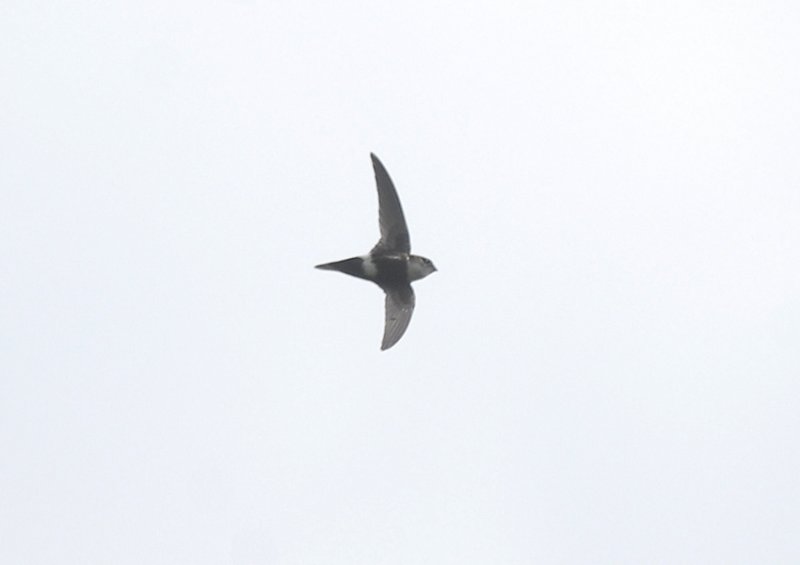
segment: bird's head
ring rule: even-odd
[[[413,255],[409,257],[408,272],[409,280],[413,281],[421,279],[436,271],[437,270],[432,261],[424,257]]]

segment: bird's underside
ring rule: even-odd
[[[319,269],[338,271],[376,283],[385,292],[385,324],[381,349],[386,350],[396,344],[407,330],[415,307],[415,295],[410,282],[428,275],[436,269],[428,259],[410,255],[410,239],[401,204],[395,188],[385,168],[375,155],[371,154],[376,181],[379,200],[379,224],[381,237],[368,255],[317,265]],[[413,262],[413,279],[411,276]]]

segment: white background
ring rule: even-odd
[[[800,11],[793,2],[430,2],[279,1],[47,2],[5,0],[0,11],[0,562],[11,564],[772,564],[800,562]],[[415,251],[433,259],[440,271],[417,284],[417,311],[406,336],[392,350],[380,352],[384,296],[371,284],[311,266],[367,252],[377,240],[377,203],[369,151],[381,157],[400,192]]]

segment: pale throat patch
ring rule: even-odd
[[[407,266],[407,274],[409,281],[413,281],[418,280],[428,275],[431,271],[422,263],[413,259],[408,261]]]
[[[378,272],[377,267],[369,255],[366,255],[361,257],[363,261],[362,266],[366,275],[371,278],[376,278]]]

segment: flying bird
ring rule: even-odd
[[[379,216],[380,240],[368,254],[338,261],[317,265],[318,269],[337,271],[376,283],[385,292],[385,326],[381,350],[389,349],[399,341],[408,327],[415,305],[415,295],[410,283],[423,278],[437,270],[430,260],[410,253],[410,238],[400,201],[395,188],[384,166],[376,156],[370,153],[376,179],[379,204]]]

